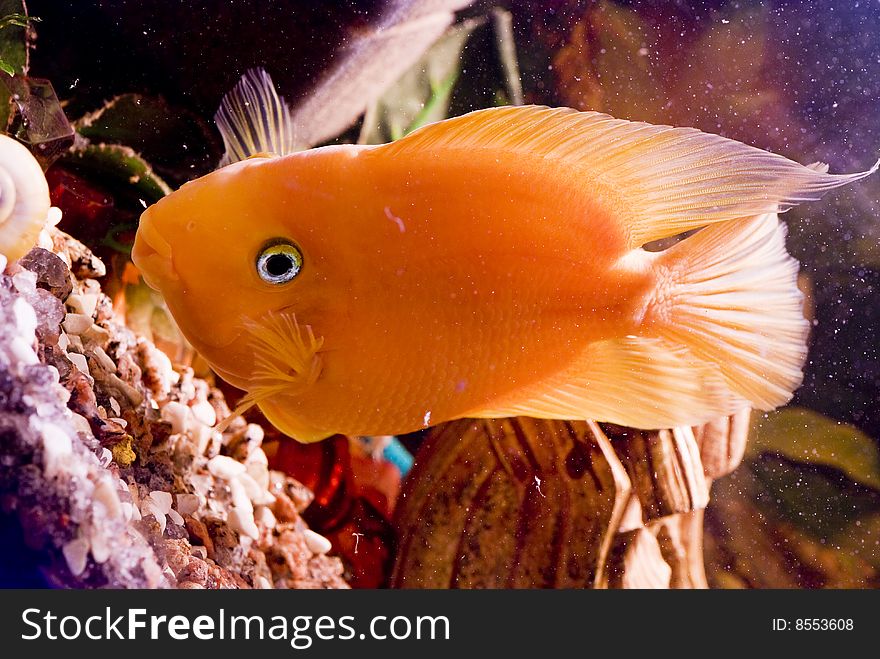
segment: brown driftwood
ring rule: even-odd
[[[671,568],[663,559],[661,549],[655,536],[645,526],[633,530],[617,534],[614,548],[609,558],[609,587],[624,589],[642,588],[661,589],[670,587],[672,572]]]
[[[662,559],[671,567],[671,576],[670,587],[675,588],[708,588],[704,565],[702,541],[703,533],[703,510],[701,509],[657,520],[650,525],[656,535]]]
[[[704,508],[708,502],[708,486],[700,459],[700,454],[692,430],[687,427],[656,431],[644,431],[607,425],[606,430],[615,443],[615,448],[620,459],[626,468],[642,507],[645,521]]]
[[[700,448],[700,456],[706,476],[713,479],[722,477],[733,471],[741,463],[745,450],[748,437],[751,411],[747,408],[729,417],[721,417],[693,430],[695,438]]]
[[[606,586],[605,564],[630,491],[629,480],[601,429],[594,423],[563,423],[521,418],[501,420],[457,421],[431,432],[401,497],[396,522],[401,542],[391,584],[398,587],[602,587]]]
[[[562,422],[526,418],[457,421],[432,429],[419,452],[395,512],[399,546],[391,583],[395,587],[477,588],[486,587],[706,588],[702,554],[702,511],[708,503],[710,480],[732,470],[741,458],[748,429],[748,412],[696,428],[644,431],[586,422]]]

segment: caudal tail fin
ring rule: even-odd
[[[798,263],[785,250],[785,228],[774,213],[709,226],[657,255],[658,286],[645,316],[646,326],[670,342],[687,348],[693,356],[717,366],[731,392],[749,401],[754,408],[769,410],[788,402],[801,382],[807,347],[808,324],[803,315],[803,297],[797,286]]]

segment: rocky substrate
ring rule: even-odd
[[[300,515],[312,499],[312,493],[292,478],[268,468],[261,426],[236,419],[223,434],[211,428],[230,412],[221,393],[186,367],[176,366],[149,341],[132,333],[114,314],[110,299],[102,291],[98,280],[105,266],[80,243],[55,228],[47,231],[38,247],[14,264],[0,263],[0,503],[19,518],[28,545],[48,555],[46,573],[51,582],[66,587],[183,588],[346,588],[341,561],[328,555],[330,541],[308,529]]]

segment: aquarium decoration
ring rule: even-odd
[[[618,0],[479,2],[455,0],[348,3],[334,13],[300,1],[265,9],[273,20],[262,20],[251,3],[236,0],[181,43],[177,8],[158,17],[147,7],[84,0],[73,4],[0,0],[0,539],[0,584],[65,588],[865,588],[880,585],[880,416],[876,406],[880,359],[876,344],[880,177],[874,176],[810,208],[785,214],[787,248],[802,265],[798,281],[810,335],[805,381],[790,404],[773,412],[731,410],[705,423],[649,431],[602,422],[498,415],[436,424],[428,410],[421,428],[398,435],[332,436],[310,445],[292,441],[237,388],[220,379],[181,331],[161,294],[147,286],[130,256],[143,211],[230,160],[214,116],[247,71],[263,70],[285,106],[292,133],[284,151],[295,152],[330,144],[378,145],[405,139],[427,125],[476,110],[523,105],[563,106],[663,125],[692,126],[809,163],[828,162],[832,172],[866,171],[877,158],[879,74],[819,66],[835,40],[849,44],[867,72],[878,53],[863,36],[880,22],[866,7],[837,8],[824,27],[807,18],[835,3],[631,3]],[[300,326],[303,344],[320,342]],[[236,48],[219,46],[241,32]]]

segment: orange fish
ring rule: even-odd
[[[531,106],[488,109],[429,125],[392,144],[330,146],[278,157],[259,152],[284,153],[293,128],[267,77],[249,76],[227,99],[219,121],[231,164],[181,187],[143,213],[132,256],[148,283],[160,291],[184,334],[223,378],[248,392],[241,409],[256,403],[275,426],[300,441],[311,442],[335,434],[399,434],[455,418],[515,416],[599,420],[648,429],[700,423],[747,405],[766,410],[786,403],[802,379],[808,329],[796,280],[798,264],[787,254],[777,213],[874,172],[830,176],[821,164],[806,167],[778,155],[700,131],[619,120],[597,113]],[[702,228],[664,251],[646,251],[644,244]]]

